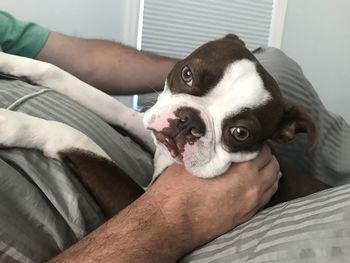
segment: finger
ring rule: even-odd
[[[271,185],[263,192],[259,206],[263,207],[264,206],[270,201],[271,197],[275,194],[278,189],[279,181],[282,175],[282,172],[280,171],[279,170],[275,176],[275,179]]]
[[[256,206],[255,209],[259,210],[267,205],[270,201],[273,195],[277,192],[279,183],[279,179],[281,175],[280,171],[277,176],[277,180],[274,181],[273,185],[270,186],[266,191],[262,193]]]
[[[272,156],[271,160],[268,163],[265,167],[260,170],[258,179],[261,186],[262,192],[264,192],[275,184],[276,180],[278,182],[279,179],[281,175],[280,172],[280,166],[275,156]]]
[[[260,208],[264,206],[270,201],[272,196],[277,192],[278,188],[278,184],[279,180],[275,180],[277,181],[269,188],[265,191],[261,198],[258,206],[260,207]]]
[[[272,157],[272,155],[270,147],[266,144],[264,144],[260,152],[257,157],[253,160],[252,161],[258,168],[259,170],[263,168],[271,161]]]
[[[270,180],[265,180],[265,182],[263,182],[269,186],[266,187],[261,185],[261,193],[256,204],[256,206],[250,211],[254,214],[261,209],[270,201],[272,196],[275,194],[278,189],[279,179],[280,179],[282,175],[281,171],[279,171],[279,166],[276,158],[273,155],[273,160],[264,168],[262,172],[261,177],[267,176]],[[271,168],[273,172],[271,174]]]

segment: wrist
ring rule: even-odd
[[[152,241],[154,244],[155,251],[160,257],[160,262],[175,262],[187,253],[194,249],[196,246],[192,244],[192,232],[191,225],[189,222],[188,217],[184,212],[184,199],[176,195],[170,197],[162,191],[158,191],[157,187],[152,187],[149,191],[144,194],[140,200],[140,207],[147,205],[150,211],[147,211],[151,216],[149,220],[154,228],[150,233],[152,236]]]
[[[166,226],[169,233],[169,243],[177,259],[181,259],[180,258],[194,249],[212,240],[217,235],[213,235],[212,225],[205,220],[210,212],[205,208],[205,215],[203,215],[203,206],[198,203],[198,199],[192,197],[198,195],[192,191],[187,191],[185,185],[187,181],[181,182],[180,177],[175,184],[170,184],[162,182],[162,180],[166,174],[163,174],[161,178],[151,187],[147,193],[159,210],[163,226]]]
[[[238,225],[247,219],[246,209],[242,209],[237,204],[237,199],[241,200],[241,194],[237,197],[234,192],[230,191],[231,185],[221,178],[205,179],[194,176],[190,174],[180,165],[172,165],[162,174],[150,189],[148,193],[154,195],[154,199],[162,213],[164,219],[172,230],[173,241],[181,256],[210,241]]]
[[[161,196],[156,189],[147,192],[127,208],[121,211],[110,223],[118,227],[117,236],[127,237],[127,242],[118,243],[118,248],[119,252],[123,252],[119,262],[140,262],[144,263],[149,262],[155,263],[170,262],[176,262],[185,254],[194,248],[189,247],[190,238],[188,229],[185,227],[184,220],[169,220],[168,213],[173,201],[167,201],[161,200]]]
[[[182,228],[175,224],[169,222],[160,207],[154,191],[149,191],[114,217],[80,241],[53,259],[49,262],[94,262],[98,261],[111,262],[124,262],[145,263],[150,262],[154,263],[175,262],[183,256],[188,251],[181,241],[182,236]]]

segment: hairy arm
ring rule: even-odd
[[[105,224],[76,244],[55,258],[51,262],[164,262],[175,262],[187,253],[199,246],[204,244],[247,220],[266,204],[277,189],[279,177],[279,166],[277,160],[272,156],[268,147],[264,147],[264,149],[256,159],[249,162],[232,165],[224,175],[211,179],[196,178],[184,170],[183,166],[172,164],[144,195]]]
[[[170,226],[166,221],[157,203],[154,203],[154,197],[152,193],[147,193],[106,223],[72,247],[49,262],[52,262],[127,262],[175,262],[181,252],[173,250],[172,247],[178,248],[180,244],[168,246],[174,241],[171,237],[174,233]]]
[[[36,59],[54,64],[76,76],[82,80],[103,91],[115,95],[121,95],[151,92],[154,90],[162,90],[167,75],[176,62],[176,60],[155,55],[137,50],[111,41],[76,38],[55,32],[51,32],[47,41],[44,47],[38,55]]]

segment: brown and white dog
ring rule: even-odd
[[[132,111],[105,94],[52,65],[28,59],[0,53],[0,72],[16,76],[24,77],[34,83],[53,89],[70,97],[93,111],[110,123],[122,127],[138,138],[150,149],[155,148],[148,130],[151,130],[156,147],[154,180],[167,166],[174,162],[182,163],[194,176],[209,178],[222,174],[232,162],[241,162],[256,158],[263,143],[269,139],[282,143],[291,141],[297,132],[308,132],[309,148],[313,148],[317,141],[317,128],[308,114],[298,105],[287,101],[283,98],[276,82],[262,66],[237,36],[230,34],[223,38],[208,43],[200,47],[183,60],[177,63],[167,77],[164,90],[153,107],[144,114],[143,122],[148,131],[142,127],[141,114]],[[0,143],[6,147],[23,147],[40,149],[49,157],[67,160],[98,201],[107,215],[112,215],[143,193],[142,189],[134,183],[114,164],[103,150],[85,135],[78,131],[61,123],[43,120],[22,113],[1,109],[0,114]],[[284,169],[280,189],[272,202],[276,203],[312,193],[328,187],[322,183],[289,169]],[[126,200],[115,205],[115,198]],[[102,109],[99,105],[106,105]]]
[[[308,132],[309,136],[310,148],[315,146],[317,138],[317,128],[309,116],[301,107],[284,100],[276,82],[262,66],[237,36],[229,34],[225,38],[210,42],[197,49],[185,59],[176,64],[166,80],[165,87],[156,104],[145,114],[144,123],[147,128],[153,131],[157,150],[161,151],[160,158],[183,163],[187,169],[197,176],[208,178],[221,174],[227,169],[231,162],[240,162],[249,160],[256,157],[264,141],[268,139],[273,139],[279,142],[286,142],[292,139],[297,132]]]
[[[205,178],[210,178],[221,174],[226,171],[232,162],[241,162],[255,158],[259,152],[263,143],[270,139],[280,143],[286,143],[294,138],[297,133],[308,133],[309,150],[313,149],[317,142],[318,133],[316,125],[304,109],[299,105],[288,101],[283,98],[277,83],[236,35],[230,34],[223,38],[204,44],[183,60],[177,63],[167,77],[164,90],[160,95],[155,105],[145,113],[144,122],[145,126],[152,131],[156,145],[155,164],[155,178],[166,167],[175,162],[181,163],[194,175]],[[306,195],[329,187],[328,186],[302,173],[295,167],[284,160],[282,156],[278,156],[283,174],[279,188],[270,205]]]

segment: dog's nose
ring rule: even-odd
[[[197,110],[193,108],[187,107],[183,107],[178,109],[175,113],[175,115],[180,119],[177,123],[177,127],[180,132],[179,133],[185,136],[185,137],[190,136],[197,138],[204,136],[206,129],[205,124],[201,117],[200,116],[200,112]]]

